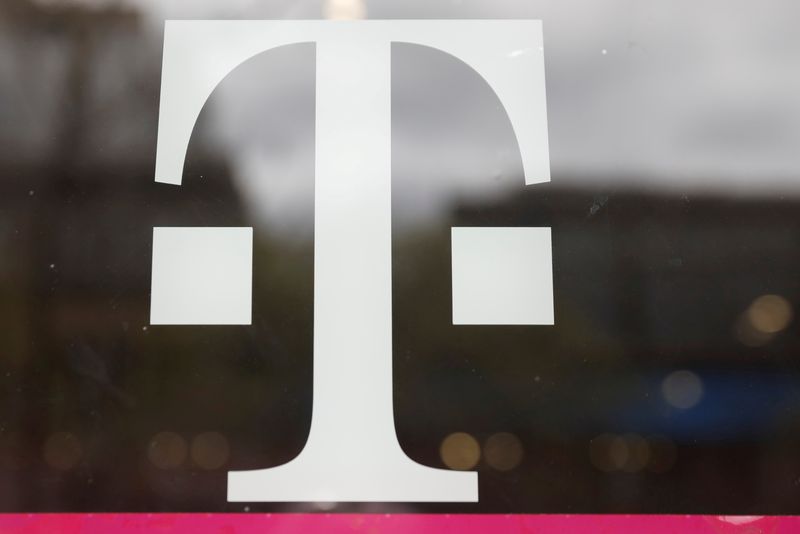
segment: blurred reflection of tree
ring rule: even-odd
[[[60,104],[52,121],[56,129],[54,138],[47,153],[37,155],[42,165],[32,172],[40,174],[36,179],[8,185],[24,188],[30,185],[29,197],[35,197],[36,207],[23,215],[25,232],[28,236],[29,263],[25,267],[28,285],[25,291],[31,298],[20,309],[26,309],[29,353],[18,381],[23,400],[10,415],[17,420],[17,425],[25,430],[26,448],[34,450],[39,448],[52,424],[59,424],[59,406],[54,406],[49,395],[43,395],[42,387],[57,387],[58,371],[63,365],[64,339],[57,339],[59,309],[64,306],[55,287],[58,283],[54,252],[59,246],[61,225],[68,224],[70,208],[63,207],[66,199],[68,204],[81,190],[80,159],[85,150],[88,117],[86,111],[93,53],[97,43],[97,28],[113,31],[125,31],[136,25],[137,18],[133,13],[115,8],[92,10],[80,7],[56,5],[44,6],[24,0],[14,0],[3,4],[8,35],[18,35],[20,41],[30,46],[15,60],[16,71],[11,79],[19,88],[36,87],[42,84],[52,84],[63,87],[57,98]],[[64,75],[60,80],[47,70],[37,72],[37,52],[42,52],[37,39],[54,40],[66,50]],[[40,489],[26,480],[19,480],[17,496],[22,506],[58,505],[59,495],[39,495]],[[90,374],[97,380],[109,380],[105,372]],[[103,365],[95,361],[95,368]],[[20,479],[27,478],[24,471]]]
[[[257,230],[253,328],[148,328],[150,232],[153,225],[249,225],[225,157],[204,143],[200,126],[188,153],[185,186],[173,188],[152,183],[159,63],[152,60],[153,43],[143,36],[137,15],[122,8],[3,0],[0,36],[14,46],[0,49],[7,75],[0,82],[0,94],[6,102],[29,102],[29,109],[0,109],[21,122],[0,125],[0,312],[4,395],[0,506],[4,510],[233,510],[225,504],[225,469],[279,465],[301,448],[310,416],[313,251],[310,242],[289,242]],[[520,467],[501,473],[482,463],[482,502],[466,511],[757,511],[794,509],[798,501],[796,445],[800,401],[795,397],[763,413],[774,425],[768,436],[750,434],[719,444],[680,443],[678,467],[663,474],[600,471],[590,463],[589,440],[604,432],[633,432],[628,413],[656,401],[659,382],[650,380],[681,366],[734,369],[746,377],[764,372],[796,375],[797,332],[791,328],[758,347],[743,346],[732,329],[739,315],[759,294],[778,293],[794,304],[799,301],[796,200],[728,200],[618,191],[560,189],[554,183],[490,202],[454,202],[450,214],[436,226],[395,234],[393,247],[396,423],[401,444],[414,459],[440,466],[439,444],[448,433],[467,432],[481,439],[507,431],[519,437],[525,452]],[[449,229],[451,225],[553,226],[556,303],[556,327],[453,328],[450,324]],[[192,455],[198,436],[209,436],[230,445],[230,462],[206,471]],[[43,68],[51,44],[63,62]]]

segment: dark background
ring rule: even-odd
[[[635,145],[616,149],[619,160],[601,165],[567,164],[585,154],[563,125],[571,120],[565,110],[588,105],[559,76],[564,52],[555,48],[547,79],[554,163],[553,183],[524,188],[514,135],[497,99],[473,72],[442,54],[412,46],[393,47],[393,254],[395,419],[400,444],[411,458],[426,465],[479,470],[479,504],[227,504],[225,497],[226,471],[280,465],[300,453],[311,417],[313,266],[312,256],[314,47],[304,44],[256,57],[232,74],[208,101],[189,148],[183,187],[153,182],[162,28],[134,5],[4,0],[0,8],[0,73],[0,507],[2,511],[269,511],[594,512],[751,514],[800,513],[800,343],[794,311],[800,298],[800,199],[794,191],[800,165],[776,169],[751,158],[744,173],[734,142],[711,168],[621,165],[642,157]],[[449,233],[452,226],[552,226],[556,325],[551,327],[451,326]],[[253,326],[182,327],[148,326],[152,227],[169,226],[255,226]],[[728,123],[710,135],[725,138],[731,128],[761,129],[767,147],[778,143],[756,113],[750,123]],[[250,160],[234,150],[226,137],[241,134],[265,147]],[[224,92],[242,97],[250,122],[228,124],[215,113],[237,118]],[[622,120],[605,124],[611,140],[649,134],[627,131]],[[271,164],[291,154],[288,182]],[[285,185],[255,195],[261,179]],[[467,102],[451,99],[453,86],[469,96]],[[415,199],[435,197],[431,207],[421,208]],[[279,206],[259,212],[263,197]],[[415,139],[431,146],[421,157]],[[619,50],[593,49],[598,58]],[[244,9],[234,18],[259,18]],[[659,95],[668,106],[671,85]],[[659,156],[671,163],[670,146]],[[688,156],[674,147],[675,161]],[[611,69],[607,77],[630,76]]]

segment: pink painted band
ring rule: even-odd
[[[753,533],[787,534],[800,532],[800,516],[764,516],[638,515],[526,515],[412,514],[250,514],[0,514],[0,534],[118,534],[139,533],[158,534],[175,533],[208,534],[320,533],[331,534],[359,533],[368,534],[467,534],[500,533],[573,534],[620,533],[624,534]]]

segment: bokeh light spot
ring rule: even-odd
[[[366,14],[366,8],[364,0],[326,0],[324,7],[324,14],[326,18],[336,20],[344,20],[363,19]]]
[[[688,409],[696,405],[701,399],[703,395],[703,385],[699,376],[692,372],[687,370],[679,370],[671,373],[663,380],[661,387],[662,394],[666,402],[672,406],[681,409]]]
[[[774,334],[781,331],[787,327],[791,320],[793,315],[791,304],[783,297],[776,295],[764,295],[754,300],[748,309],[746,314],[749,322],[755,330],[764,334]]]
[[[226,437],[217,432],[206,432],[198,435],[192,440],[190,452],[191,457],[195,464],[204,469],[209,470],[218,469],[227,463],[229,456],[229,446]]]
[[[488,438],[484,447],[484,457],[487,463],[493,468],[500,471],[509,471],[519,466],[523,458],[524,453],[522,444],[518,437],[510,433],[503,432],[492,435]]]
[[[655,442],[633,433],[618,435],[606,433],[598,436],[591,440],[589,449],[590,459],[594,467],[605,472],[623,471],[629,473],[640,472],[646,468],[660,472],[668,470],[674,462],[674,447],[670,442],[662,440]],[[667,445],[672,446],[672,449],[664,450]],[[656,462],[655,469],[650,468]]]
[[[149,459],[154,465],[160,469],[171,469],[179,467],[183,464],[187,456],[187,444],[183,437],[174,432],[165,431],[157,434],[152,438],[148,446],[147,454]]]
[[[443,462],[447,467],[457,470],[467,470],[475,467],[480,459],[480,446],[477,440],[469,434],[462,432],[457,432],[447,436],[443,441],[440,447],[440,455]]]
[[[626,463],[621,467],[624,471],[632,473],[640,471],[646,467],[649,461],[651,453],[649,444],[644,438],[636,434],[626,434],[623,438],[626,444],[627,454]]]

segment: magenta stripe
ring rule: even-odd
[[[635,515],[479,515],[457,514],[443,515],[427,514],[251,514],[0,514],[0,534],[117,534],[140,533],[161,534],[172,533],[211,534],[315,533],[336,534],[352,533],[375,534],[477,534],[481,533],[592,534],[614,534],[756,533],[785,534],[800,532],[800,516],[765,516]]]

